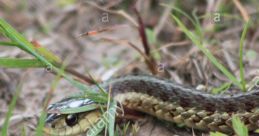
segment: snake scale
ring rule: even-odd
[[[181,124],[188,127],[205,131],[218,131],[229,134],[233,132],[231,120],[233,114],[241,118],[241,119],[251,132],[259,128],[259,88],[255,88],[251,91],[232,95],[214,95],[199,91],[193,88],[178,84],[168,80],[159,78],[153,76],[131,75],[110,80],[99,85],[106,90],[111,89],[111,95],[114,99],[123,104],[123,106],[133,110],[140,111],[149,114],[158,118],[164,120],[177,124]],[[50,134],[59,135],[73,135],[85,132],[89,129],[91,123],[95,123],[101,112],[95,111],[78,113],[74,118],[70,115],[64,115],[49,113],[46,122],[51,125],[45,127],[45,132]],[[69,98],[51,105],[47,108],[51,110],[75,107],[79,107],[94,103],[90,99],[84,99]],[[97,86],[92,86],[93,90],[97,91]],[[73,122],[69,122],[69,118]]]

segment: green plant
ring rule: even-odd
[[[36,59],[27,59],[5,58],[0,58],[0,67],[15,68],[44,68],[48,67],[56,73],[58,74],[55,80],[52,85],[51,89],[54,90],[58,80],[60,77],[64,77],[68,81],[74,86],[83,92],[83,97],[86,97],[98,103],[107,103],[109,99],[107,94],[101,87],[99,92],[92,91],[89,87],[74,79],[64,71],[65,67],[63,65],[61,61],[56,55],[49,51],[45,48],[38,45],[32,43],[27,40],[11,26],[3,19],[0,19],[0,33],[10,39],[10,42],[0,41],[0,46],[4,46],[17,47],[31,55]],[[18,96],[20,91],[16,91],[17,93],[13,99],[11,104],[9,106],[9,110],[5,119],[5,123],[2,129],[1,135],[7,135],[8,123],[10,118]],[[40,117],[39,123],[36,129],[36,135],[39,136],[43,135],[42,130],[44,126],[46,116],[46,112],[43,110]],[[108,126],[109,133],[112,135],[114,132],[114,127],[115,117],[111,117],[109,117],[109,122]],[[70,109],[67,111],[61,111],[64,112],[77,112],[78,110],[82,111],[86,111],[90,109],[96,107],[82,107],[75,109]],[[112,100],[109,106],[111,110],[115,104]],[[43,109],[45,109],[49,99],[45,101]],[[104,128],[100,128],[100,131],[94,134],[97,135]],[[78,95],[73,96],[75,97],[82,97],[82,94]],[[115,112],[109,111],[114,116]],[[20,88],[20,86],[17,87]]]
[[[233,128],[235,132],[238,136],[248,136],[248,129],[240,119],[240,118],[234,115],[232,117],[232,122]]]
[[[243,57],[243,47],[246,34],[250,24],[250,21],[248,21],[244,26],[244,27],[241,37],[240,41],[239,54],[239,61],[240,73],[240,77],[242,86],[242,90],[245,91],[246,89],[246,82],[244,76],[244,72]]]
[[[18,96],[19,97],[21,90],[22,86],[22,82],[21,82],[16,89],[15,94],[11,101],[10,105],[9,105],[7,114],[6,115],[4,123],[2,127],[1,134],[1,136],[6,136],[8,135],[8,131],[9,121],[12,115],[12,113],[15,107]]]

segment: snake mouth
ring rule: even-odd
[[[46,124],[43,130],[46,134],[58,136],[65,136],[76,135],[80,134],[84,132],[86,133],[91,127],[97,123],[101,116],[101,111],[97,110],[93,110],[95,111],[91,111],[73,114],[69,114],[57,115],[51,114],[48,116],[52,116],[52,119],[53,120],[46,120]],[[53,118],[55,115],[56,117],[57,118]]]

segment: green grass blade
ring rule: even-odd
[[[9,68],[39,68],[46,67],[46,65],[40,61],[36,59],[22,59],[6,58],[0,58],[0,67]]]
[[[244,26],[244,27],[241,37],[240,41],[239,54],[239,60],[240,74],[240,78],[242,86],[242,90],[245,91],[246,89],[246,82],[244,76],[244,72],[243,57],[243,47],[245,38],[250,24],[250,21],[248,21]]]
[[[49,93],[48,94],[44,102],[43,106],[43,110],[40,115],[39,124],[37,125],[36,132],[36,136],[41,136],[43,135],[43,131],[42,131],[45,125],[45,120],[47,116],[47,114],[45,110],[46,110],[49,100],[50,102],[51,96],[51,92]],[[57,75],[56,74],[55,78],[53,82],[52,80],[51,89],[50,91],[55,90],[59,81],[61,77],[62,72],[64,71],[65,65],[62,65],[61,69]]]
[[[39,118],[39,124],[37,125],[36,132],[36,136],[42,136],[43,134],[43,129],[45,125],[45,120],[47,116],[47,113],[44,111],[42,111]]]
[[[20,46],[16,43],[12,42],[8,42],[0,41],[0,45],[3,46],[12,46],[17,47]]]
[[[217,88],[213,88],[212,90],[212,94],[218,94],[229,89],[232,84],[233,83],[225,83],[223,84]]]
[[[0,41],[0,46],[6,46],[13,47],[17,47],[25,51],[27,49],[23,49],[22,46],[21,46],[14,42],[10,42]],[[0,31],[1,33],[1,28]]]
[[[127,124],[123,124],[123,128],[122,133],[124,135],[126,135],[129,129],[130,123],[131,122],[127,122]],[[118,127],[119,127],[119,126],[118,125]]]
[[[19,85],[18,85],[14,95],[8,108],[8,110],[7,114],[5,118],[4,124],[3,124],[1,132],[1,136],[7,136],[8,132],[9,121],[12,115],[12,113],[15,107],[17,99],[19,96],[21,91],[22,85],[22,80],[20,84],[19,82]]]
[[[46,49],[42,47],[35,47],[32,43],[27,40],[20,34],[10,25],[3,19],[0,19],[0,27],[3,29],[0,29],[3,34],[7,36],[7,37],[13,41],[13,43],[17,43],[12,45],[14,45],[25,51],[30,54],[34,56],[38,59],[45,63],[46,64],[50,66],[52,66],[53,65],[49,62],[60,62],[59,58],[52,53],[50,52]]]
[[[235,132],[238,136],[248,136],[248,128],[243,124],[245,123],[241,122],[240,118],[234,115],[233,117],[232,115],[232,122],[233,128]]]
[[[23,125],[21,129],[21,136],[26,136],[26,128],[24,124]]]
[[[59,71],[60,73],[60,69],[52,65],[51,61],[48,60],[38,53],[35,49],[34,45],[28,41],[20,34],[10,25],[3,19],[0,18],[0,29],[1,33],[8,37],[8,38],[12,40],[12,42],[17,43],[18,46],[19,44],[19,48],[24,49],[24,51],[25,51],[34,56],[39,60],[43,62],[45,64],[50,68],[58,73]],[[90,92],[88,87],[85,85],[77,81],[73,80],[73,78],[69,76],[68,76],[63,72],[61,72],[61,75],[67,80],[74,86],[81,90],[81,91]]]
[[[194,16],[195,24],[193,24],[195,27],[195,33],[199,36],[199,40],[202,41],[204,36],[203,33],[202,28],[200,22],[200,21],[196,12],[198,11],[196,10],[195,9],[192,13],[193,18]]]
[[[197,24],[195,22],[191,17],[192,16],[190,16],[185,12],[181,9],[172,5],[168,5],[163,3],[160,5],[167,7],[169,7],[178,12],[189,19],[192,23],[193,25]]]
[[[34,48],[36,52],[43,56],[49,61],[55,64],[57,64],[62,63],[60,58],[46,48],[41,46],[39,43],[35,42],[33,42]]]
[[[157,40],[154,30],[149,28],[147,28],[146,27],[145,32],[147,36],[148,42],[151,44],[156,44],[158,40]]]
[[[99,121],[95,124],[93,124],[91,128],[87,131],[86,136],[96,136],[107,126],[109,126],[109,132],[111,128],[112,129],[113,129],[111,132],[114,132],[114,121],[113,123],[114,119],[115,120],[116,104],[114,105],[113,101],[110,106],[111,106],[107,111],[103,113]],[[110,123],[112,123],[113,126],[110,126]],[[109,122],[110,120],[111,122]]]
[[[51,66],[53,65],[42,56],[35,52],[37,51],[34,50],[34,46],[28,41],[20,34],[10,25],[3,19],[0,19],[0,27],[2,31],[1,32],[18,45],[27,52],[32,55],[46,64],[50,66]]]
[[[54,63],[61,63],[61,61],[59,57],[58,57],[50,51],[47,49],[41,46],[37,43],[35,42],[36,45],[33,44],[33,50],[34,48],[36,52],[43,56],[48,60]],[[22,50],[27,50],[23,48],[22,48],[23,47],[18,44],[14,42],[8,42],[0,41],[0,46],[8,46],[21,48]]]
[[[168,5],[163,3],[164,4],[160,4],[163,6],[172,8],[172,9],[181,14],[191,21],[191,22],[195,28],[195,31],[198,36],[199,34],[199,36],[201,40],[203,36],[202,31],[201,25],[197,16],[193,11],[192,15],[194,18],[194,19],[190,16],[184,11],[181,9],[177,7],[172,5]]]
[[[58,75],[60,75],[62,76],[67,80],[74,86],[81,90],[84,94],[89,94],[87,93],[91,94],[86,96],[90,99],[91,99],[91,95],[93,94],[93,91],[87,86],[75,80],[70,76],[66,75],[65,72],[51,63],[51,59],[47,57],[46,59],[46,54],[44,57],[44,50],[43,52],[35,49],[34,45],[28,41],[20,34],[5,21],[6,20],[0,19],[0,29],[1,33],[2,33],[10,39],[11,39],[12,42],[17,43],[18,47],[22,49],[28,53],[32,55],[44,64],[46,65],[54,71],[58,73]],[[37,136],[41,136],[42,134],[42,130],[44,126],[45,122],[46,114],[44,111],[41,112],[39,124],[36,129],[36,134]],[[98,134],[103,128],[100,127],[99,129],[95,130],[95,134]],[[106,123],[103,127],[104,127],[108,124]],[[96,96],[97,95],[92,96],[95,98]],[[107,96],[107,94],[102,96]],[[102,89],[101,93],[103,91]]]
[[[175,20],[178,25],[182,30],[191,40],[208,58],[212,63],[213,64],[226,76],[236,85],[241,89],[242,89],[242,86],[236,77],[229,72],[222,64],[218,62],[216,58],[211,54],[209,50],[202,45],[201,41],[197,40],[197,38],[191,31],[186,28],[186,27],[176,16],[172,15],[173,19]]]
[[[116,101],[112,100],[114,101],[111,101],[109,108],[111,110],[107,110],[109,111],[108,121],[109,125],[108,123],[108,128],[109,136],[114,136],[115,124],[115,117],[117,105]]]
[[[99,106],[95,104],[90,104],[92,105],[88,105],[80,107],[72,108],[62,109],[59,111],[57,111],[57,113],[66,114],[70,114],[84,112],[91,111],[96,109],[100,107],[101,106]]]
[[[224,134],[219,132],[210,132],[210,136],[228,136]]]

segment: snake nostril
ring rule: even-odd
[[[67,125],[71,127],[78,123],[78,118],[77,114],[69,114],[68,116],[67,114],[65,121]]]

